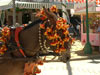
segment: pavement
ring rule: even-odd
[[[70,61],[81,60],[91,59],[100,58],[100,53],[99,49],[92,49],[92,54],[85,54],[84,51],[84,45],[82,45],[81,41],[79,39],[75,40],[76,41],[72,44],[71,49],[71,57]],[[51,56],[47,56],[46,59],[48,60],[52,60],[50,61],[58,59],[58,57]]]
[[[94,49],[92,46],[92,54],[85,54],[84,51],[84,44],[83,46],[80,40],[76,40],[72,46],[71,49],[71,60],[70,58],[71,62],[73,60],[80,60],[87,59],[100,58],[100,54],[99,49]]]
[[[62,61],[58,62],[53,62],[55,61],[48,62],[44,62],[44,65],[43,66],[39,66],[40,70],[41,68],[41,73],[36,75],[100,75],[100,54],[99,50],[95,50],[95,48],[92,53],[93,54],[84,54],[84,49],[83,51],[84,45],[82,45],[80,40],[76,40],[74,44],[72,45],[71,50],[71,57],[70,61],[65,62],[67,63],[60,62]],[[54,58],[52,57],[54,56],[48,56],[47,59],[50,60],[50,58],[55,59],[58,57]]]
[[[65,63],[61,62],[45,62],[43,66],[39,66],[40,70],[41,68],[41,73],[36,75],[100,75],[100,59],[98,60],[99,59],[93,60],[89,59],[87,60],[73,61],[69,61]]]

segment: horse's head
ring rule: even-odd
[[[47,16],[47,18],[49,21],[51,25],[56,25],[57,17],[57,15],[45,8],[43,8],[46,16]]]
[[[58,18],[56,14],[49,9],[46,9],[44,6],[42,10],[41,8],[40,12],[38,9],[36,17],[37,16],[39,17],[42,18],[43,21],[45,19],[46,22],[49,22],[50,25],[56,25],[57,18]]]

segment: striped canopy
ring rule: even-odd
[[[85,3],[87,1],[85,0],[65,0],[68,4],[70,2],[73,3]],[[54,0],[54,2],[62,2],[63,0]],[[88,2],[97,1],[95,0],[88,0]],[[51,1],[53,0],[49,0]],[[100,1],[100,0],[99,0],[99,1]]]
[[[44,5],[46,8],[50,8],[52,5],[56,4],[54,5],[57,5],[57,8],[60,9],[62,8],[60,3],[46,3],[34,2],[24,2],[16,1],[16,7],[29,9],[41,9]]]

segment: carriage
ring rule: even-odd
[[[38,19],[27,26],[23,27],[5,27],[1,30],[2,35],[1,36],[2,41],[0,43],[1,48],[0,53],[5,55],[2,55],[3,59],[6,59],[10,57],[11,61],[13,58],[13,60],[17,59],[18,60],[24,60],[25,64],[24,73],[24,75],[31,75],[29,74],[37,75],[35,74],[40,73],[40,71],[37,66],[43,64],[43,61],[46,61],[46,57],[45,56],[50,55],[58,56],[61,61],[65,62],[70,59],[70,48],[73,41],[72,37],[70,36],[68,31],[69,25],[68,25],[66,20],[61,17],[58,17],[57,14],[57,10],[55,6],[52,6],[49,12],[46,8],[44,8],[35,16],[39,16],[39,19]],[[43,57],[44,56],[44,57],[42,60],[39,58]]]

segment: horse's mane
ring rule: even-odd
[[[36,20],[30,24],[27,25],[29,26],[27,26],[22,30],[24,30],[28,29],[37,24],[41,23],[43,21],[40,19],[38,19]]]

